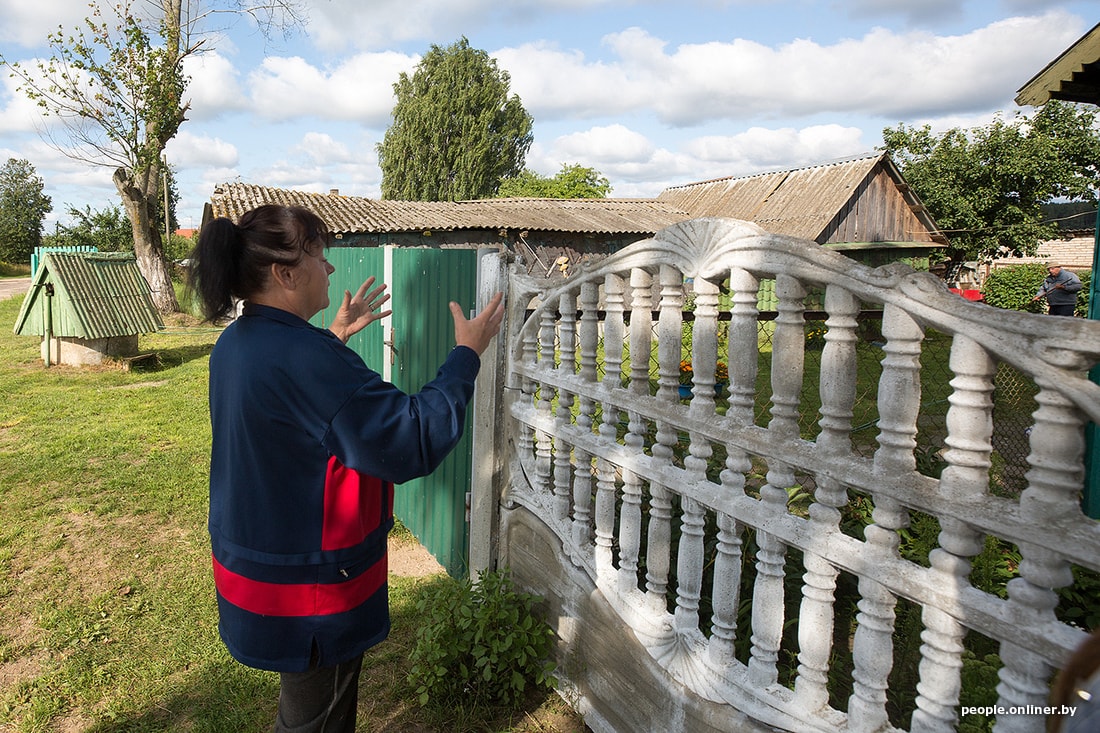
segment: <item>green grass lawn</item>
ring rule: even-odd
[[[43,367],[37,338],[11,335],[22,298],[0,300],[0,605],[0,731],[192,731],[237,733],[268,730],[274,720],[278,675],[248,669],[231,660],[218,638],[206,523],[209,428],[206,401],[207,361],[218,331],[175,318],[164,333],[142,338],[141,352],[155,352],[156,358],[128,373],[114,366],[91,368]],[[584,731],[584,725],[552,694],[532,699],[527,707],[509,716],[417,707],[405,677],[416,628],[415,601],[426,586],[446,581],[445,575],[419,579],[390,577],[394,627],[391,638],[368,653],[361,687],[359,731]]]

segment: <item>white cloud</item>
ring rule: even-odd
[[[858,38],[825,45],[801,38],[774,47],[747,40],[685,44],[670,50],[665,42],[637,28],[608,35],[603,41],[613,60],[588,59],[576,50],[561,50],[548,44],[530,44],[502,49],[493,54],[512,75],[512,87],[537,119],[602,116],[648,111],[667,124],[684,127],[719,119],[739,120],[849,113],[900,119],[916,115],[976,111],[1003,106],[1023,83],[1080,35],[1080,19],[1064,13],[1018,18],[997,22],[961,36],[936,36],[923,32],[896,33],[879,27]]]
[[[177,134],[168,144],[165,152],[170,164],[179,169],[202,168],[212,167],[217,168],[233,168],[239,164],[239,153],[235,145],[216,138],[193,134],[184,127]]]
[[[35,0],[31,2],[24,0],[0,0],[0,16],[4,19],[0,26],[0,43],[14,43],[27,48],[43,45],[48,35],[58,30],[59,23],[70,25],[89,15],[88,0]]]
[[[245,108],[245,99],[239,83],[239,73],[230,59],[215,51],[197,56],[189,57],[184,63],[184,72],[191,78],[184,98],[191,103],[188,118],[192,120],[206,120],[215,118],[226,112]]]
[[[590,130],[560,137],[554,143],[554,149],[566,158],[573,156],[577,159],[583,159],[596,155],[602,163],[609,164],[648,159],[654,155],[656,148],[648,138],[621,125],[591,128]]]
[[[866,152],[875,145],[868,145],[859,129],[837,125],[809,126],[799,130],[789,128],[769,129],[756,126],[742,133],[729,136],[707,136],[694,139],[684,146],[684,152],[694,160],[713,170],[715,166],[726,169],[728,175],[732,173],[743,175],[766,170],[812,164]]]
[[[312,132],[306,134],[292,152],[300,153],[318,165],[349,162],[354,159],[347,146],[324,133]]]
[[[34,131],[43,125],[40,109],[25,94],[17,89],[17,82],[10,78],[10,74],[0,74],[0,133],[8,134]]]
[[[709,135],[688,139],[675,150],[659,146],[645,135],[622,125],[595,127],[583,132],[560,136],[546,145],[534,144],[528,158],[528,166],[543,175],[554,175],[563,164],[576,163],[596,169],[614,183],[612,195],[621,197],[654,196],[669,185],[806,165],[868,152],[881,141],[865,141],[861,129],[832,124],[792,128],[771,129],[755,127],[733,135]]]
[[[366,135],[353,136],[352,140],[342,140],[326,133],[311,131],[304,133],[296,143],[287,147],[285,155],[242,171],[243,180],[297,190],[325,192],[335,188],[348,195],[379,198],[381,174],[373,147],[374,141]]]
[[[637,92],[640,85],[623,64],[588,61],[580,50],[560,50],[556,44],[541,41],[510,48],[504,48],[491,53],[500,68],[509,72],[511,91],[520,96],[525,108],[537,119],[561,119],[575,116],[585,118],[612,116],[639,108],[643,103]]]
[[[394,103],[393,84],[401,71],[411,71],[416,65],[415,58],[392,52],[361,54],[349,58],[332,70],[319,68],[299,57],[269,57],[250,76],[251,100],[256,113],[270,120],[283,120],[306,116],[344,120],[356,120],[370,126],[385,127]]]

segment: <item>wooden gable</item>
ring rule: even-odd
[[[887,154],[880,153],[799,169],[708,181],[668,188],[657,199],[685,210],[693,216],[720,216],[752,221],[770,232],[809,239],[822,244],[861,242],[900,242],[944,245],[947,241],[926,210],[905,182],[896,166]]]

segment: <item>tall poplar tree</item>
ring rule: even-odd
[[[438,201],[449,201],[490,198],[497,193],[501,179],[521,173],[532,138],[533,121],[518,96],[510,93],[510,76],[484,51],[471,48],[466,37],[445,48],[433,45],[411,76],[402,72],[394,88],[397,99],[392,115],[393,121],[377,149],[382,175],[382,195],[383,199]]]

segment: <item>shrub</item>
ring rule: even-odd
[[[1081,281],[1083,286],[1081,291],[1078,295],[1075,311],[1075,315],[1079,317],[1087,317],[1090,298],[1090,293],[1091,271],[1076,273]]]
[[[553,643],[553,632],[546,623],[536,618],[531,611],[536,597],[515,591],[508,574],[502,572],[485,572],[476,583],[446,579],[426,592],[417,603],[417,611],[423,618],[411,659],[410,683],[415,686],[420,704],[515,708],[530,690],[551,688],[554,666],[549,657]]]
[[[1039,313],[1046,312],[1046,301],[1031,301],[1048,274],[1043,263],[1033,263],[994,270],[985,281],[982,288],[983,299],[990,305],[1001,308]]]
[[[1047,304],[1045,300],[1033,302],[1031,300],[1042,285],[1047,275],[1047,271],[1043,263],[1033,263],[994,270],[984,282],[982,292],[985,302],[996,307],[1044,314],[1047,310]],[[1091,271],[1075,272],[1081,280],[1083,287],[1078,294],[1075,314],[1083,318],[1087,313]]]

